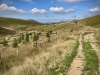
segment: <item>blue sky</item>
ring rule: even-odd
[[[100,0],[0,0],[0,16],[5,17],[21,18],[22,19],[33,19],[40,22],[54,22],[65,21],[69,21],[75,19],[81,19],[87,17],[92,16],[96,14],[100,14]]]

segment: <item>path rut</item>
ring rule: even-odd
[[[98,60],[99,70],[98,68],[99,72],[99,75],[100,75],[100,50],[99,49],[95,44],[91,43],[90,43],[93,49],[93,51],[94,49],[98,57],[99,61]]]
[[[68,75],[73,75],[71,74],[76,75],[81,75],[82,73],[82,69],[84,68],[83,64],[84,64],[83,58],[84,60],[84,55],[82,53],[83,47],[82,49],[82,44],[83,38],[82,40],[82,35],[81,33],[79,38],[78,42],[79,40],[79,45],[78,52],[76,56],[71,64],[71,65],[67,73],[65,74]]]
[[[84,39],[85,39],[86,42],[89,41],[91,46],[92,46],[93,50],[95,50],[96,53],[98,57],[99,62],[98,60],[99,69],[97,70],[99,70],[99,74],[96,75],[100,75],[100,50],[96,44],[95,41],[96,43],[96,39],[94,33],[92,33],[87,35],[86,35]]]

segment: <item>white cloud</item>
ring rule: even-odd
[[[72,3],[76,2],[85,1],[83,0],[58,0],[58,2],[63,2]]]
[[[66,14],[67,13],[74,12],[74,9],[65,9],[62,7],[52,7],[51,6],[50,11],[56,14]]]
[[[14,7],[10,6],[8,6],[5,4],[1,4],[0,7],[0,13],[4,13],[17,14],[21,14],[26,12],[21,9],[18,9]]]
[[[34,8],[28,12],[31,12],[29,13],[36,14],[47,14],[47,11],[44,9],[40,9]]]
[[[93,13],[94,12],[100,12],[100,8],[98,7],[93,8],[89,9],[89,12]]]

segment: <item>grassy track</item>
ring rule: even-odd
[[[89,42],[83,42],[83,52],[85,57],[84,61],[85,59],[85,63],[83,73],[82,75],[96,75],[94,74],[98,72],[98,66],[99,68],[98,63],[98,58],[95,51],[93,50],[92,49],[92,48]]]
[[[65,70],[69,70],[68,69],[76,55],[77,55],[77,50],[79,46],[79,42],[77,41],[75,46],[70,54],[67,54],[62,62],[62,65],[64,66],[57,68],[60,70],[58,71],[53,71],[52,75],[58,75],[59,73],[63,73],[63,75],[64,75]],[[66,75],[66,74],[65,73],[65,75]]]

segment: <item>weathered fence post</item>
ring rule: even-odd
[[[18,56],[18,48],[16,51],[16,55]]]
[[[33,44],[33,48],[37,48],[37,42],[36,40]]]
[[[38,48],[42,48],[41,42],[38,42],[37,45]]]

